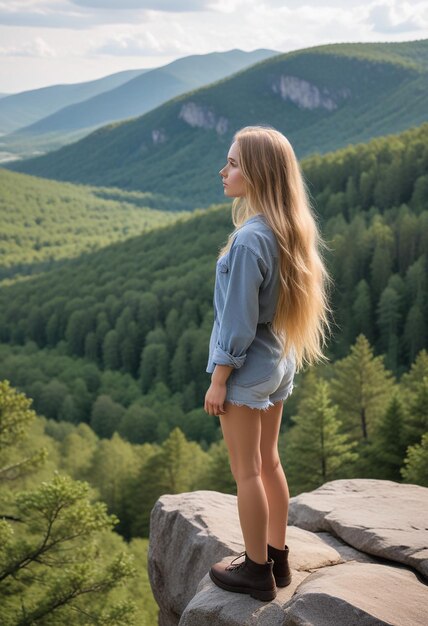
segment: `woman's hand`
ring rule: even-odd
[[[225,413],[224,406],[224,402],[226,397],[227,391],[226,383],[212,381],[210,386],[206,393],[205,397],[204,410],[209,414],[218,416]]]

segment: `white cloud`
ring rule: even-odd
[[[238,48],[249,51],[258,48],[268,48],[284,52],[332,43],[382,41],[403,41],[428,37],[428,0],[267,0],[0,0],[0,33],[2,61],[0,65],[0,92],[24,89],[61,81],[89,80],[118,71],[133,68],[148,68],[163,65],[183,56]],[[35,42],[40,38],[47,47]]]
[[[14,0],[11,2],[0,2],[0,24],[12,27],[29,27],[40,28],[44,27],[49,28],[58,28],[77,29],[92,25],[94,21],[88,14],[69,3],[67,0]]]
[[[427,26],[427,21],[422,15],[423,5],[427,8],[427,3],[421,3],[412,6],[408,3],[383,2],[372,7],[369,14],[369,21],[373,26],[374,30],[381,33],[393,33],[410,32],[420,30]]]
[[[19,46],[0,47],[0,56],[23,57],[30,57],[43,58],[56,57],[57,53],[52,47],[48,45],[46,41],[40,37],[36,37],[33,41],[25,42]]]
[[[79,6],[100,9],[105,9],[117,11],[132,9],[137,10],[149,9],[158,11],[177,12],[198,11],[203,10],[209,5],[209,0],[120,0],[118,3],[118,0],[71,0],[72,3]]]
[[[13,0],[10,2],[0,1],[0,24],[8,26],[16,26],[77,29],[82,29],[101,24],[134,24],[143,18],[148,12],[183,14],[194,11],[199,12],[210,8],[210,0],[68,0]]]
[[[10,0],[0,0],[0,24],[11,26],[20,26],[40,28],[85,29],[105,24],[135,24],[155,15],[159,20],[160,15],[173,15],[177,19],[185,19],[194,14],[199,15],[201,20],[209,20],[212,16],[224,14],[233,17],[235,30],[239,30],[242,24],[251,19],[254,14],[260,15],[269,20],[269,16],[287,13],[292,19],[305,15],[323,21],[326,15],[335,12],[346,13],[350,19],[364,15],[365,23],[374,30],[381,33],[394,33],[416,31],[427,26],[427,20],[428,0],[408,2],[397,0],[385,0],[381,3],[368,0],[325,0],[321,3],[316,0]],[[263,29],[263,21],[258,27]]]
[[[116,56],[135,56],[139,57],[146,56],[159,56],[175,54],[183,55],[191,53],[191,46],[186,46],[178,41],[174,42],[170,35],[162,37],[156,36],[146,30],[144,32],[136,34],[128,34],[116,35],[109,39],[104,44],[93,48],[93,53],[98,54]]]

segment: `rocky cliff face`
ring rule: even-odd
[[[377,625],[422,626],[428,623],[428,489],[415,485],[405,485],[390,481],[363,479],[329,481],[316,490],[291,498],[286,539],[293,579],[289,586],[279,589],[274,601],[267,603],[260,602],[247,595],[227,592],[217,587],[209,578],[208,571],[212,564],[223,559],[228,562],[245,549],[239,524],[236,497],[212,491],[203,491],[161,496],[151,512],[149,553],[149,576],[153,592],[160,608],[159,626],[245,626],[253,625],[280,626],[372,626]]]
[[[165,143],[166,139],[167,139],[164,130],[154,129],[152,131],[152,141],[154,145]]]
[[[193,102],[186,102],[181,108],[178,117],[183,120],[192,127],[208,129],[215,129],[218,134],[222,135],[228,131],[228,121],[225,117],[216,115],[212,110],[205,106],[202,106]]]
[[[351,92],[349,88],[345,88],[333,90],[324,87],[322,89],[301,78],[289,75],[282,75],[272,83],[272,88],[273,92],[279,94],[281,98],[285,101],[289,100],[302,109],[307,109],[311,110],[319,108],[323,108],[332,111],[337,109],[341,101],[351,97]]]

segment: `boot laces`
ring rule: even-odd
[[[236,564],[233,564],[235,560],[236,561],[239,558],[246,555],[246,551],[244,551],[233,559],[230,564],[230,565],[225,568],[225,569],[229,571],[232,570],[237,570],[242,567],[245,563],[246,562],[245,560],[240,563]]]

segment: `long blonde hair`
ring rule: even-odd
[[[297,372],[302,368],[305,362],[311,365],[316,361],[329,359],[321,352],[326,340],[326,330],[331,330],[327,313],[333,313],[328,303],[327,287],[334,282],[327,270],[319,251],[321,247],[329,249],[322,237],[310,202],[309,195],[300,167],[291,144],[283,134],[271,127],[259,126],[249,126],[241,129],[234,136],[239,151],[239,164],[245,183],[245,197],[235,199],[232,205],[232,219],[235,229],[228,237],[227,244],[219,251],[219,257],[229,251],[236,233],[246,220],[259,212],[265,216],[277,239],[280,255],[279,270],[280,286],[278,300],[272,328],[282,343],[284,356],[294,350]]]

